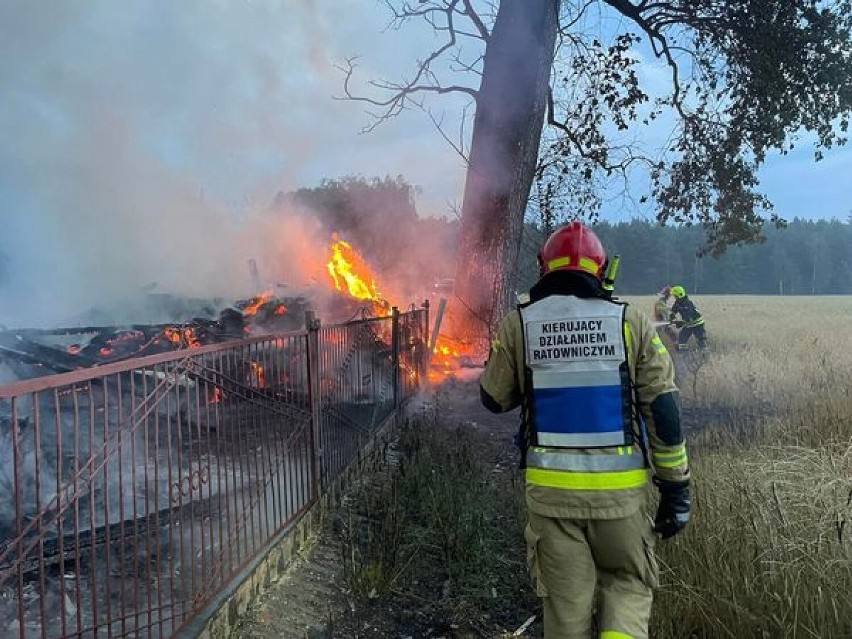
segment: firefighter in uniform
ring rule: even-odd
[[[546,242],[539,256],[542,276],[530,292],[530,300],[503,318],[480,381],[482,403],[494,413],[522,407],[520,438],[525,479],[528,522],[525,532],[528,562],[538,595],[543,599],[545,639],[590,639],[597,630],[601,639],[646,639],[657,569],[654,553],[655,532],[667,539],[688,525],[690,507],[687,453],[680,426],[679,409],[671,359],[649,319],[638,310],[610,297],[606,254],[594,233],[577,221],[556,231]],[[659,488],[660,500],[653,526],[645,513],[649,479]]]
[[[655,303],[654,308],[654,320],[659,322],[662,321],[668,321],[670,312],[668,305],[668,300],[670,296],[670,286],[665,286],[660,290],[658,298]]]
[[[654,312],[653,317],[654,321],[658,323],[658,331],[665,340],[666,347],[668,347],[677,343],[677,336],[678,332],[677,328],[670,324],[670,309],[668,305],[668,301],[670,296],[670,286],[665,286],[660,291],[654,306]]]
[[[683,286],[675,286],[670,289],[675,301],[670,311],[669,320],[674,322],[678,314],[680,318],[679,323],[681,327],[678,335],[677,350],[688,350],[688,340],[694,335],[698,342],[699,348],[703,351],[707,351],[707,342],[703,316],[688,296]]]

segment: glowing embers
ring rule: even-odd
[[[430,382],[439,383],[445,379],[454,375],[472,359],[474,349],[469,345],[451,338],[445,335],[440,335],[432,352],[428,376]]]
[[[246,316],[256,315],[260,308],[269,302],[273,297],[273,293],[269,291],[260,294],[250,299],[242,309],[242,313]],[[286,312],[286,307],[284,307],[284,312]],[[276,308],[276,314],[279,314]]]
[[[209,403],[214,404],[218,404],[227,398],[227,394],[218,386],[213,388],[213,391],[210,398]]]
[[[170,327],[163,330],[164,337],[177,348],[198,348],[202,346],[201,342],[196,329],[189,327]]]
[[[257,388],[262,389],[266,387],[266,374],[264,366],[258,362],[253,361],[248,362],[247,381],[248,385]]]

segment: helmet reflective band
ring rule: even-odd
[[[598,278],[602,277],[607,255],[595,233],[576,220],[568,225],[554,232],[545,243],[540,254],[543,274],[558,270],[570,270],[586,272],[591,274]]]

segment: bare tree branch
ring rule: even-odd
[[[582,18],[590,7],[598,2],[598,0],[584,0],[583,5],[578,10],[573,18],[566,23],[560,25],[560,33],[563,37],[570,34],[570,29],[576,25]]]
[[[470,0],[463,0],[465,6],[464,15],[468,16],[475,26],[482,40],[487,42],[490,36],[490,33],[478,14],[473,7]]]
[[[654,162],[649,158],[643,155],[635,153],[633,145],[621,146],[609,145],[608,151],[618,150],[626,152],[625,158],[617,163],[612,163],[605,159],[599,154],[590,154],[587,147],[577,135],[575,131],[564,123],[555,119],[555,107],[552,89],[549,89],[547,99],[547,123],[564,134],[565,138],[576,151],[577,156],[592,162],[609,174],[618,171],[625,171],[633,164],[637,162],[643,162],[650,165]]]
[[[382,108],[374,112],[368,112],[375,121],[361,131],[368,132],[412,106],[423,108],[422,102],[414,101],[414,96],[429,94],[464,93],[477,100],[479,91],[470,87],[457,84],[443,85],[431,66],[458,46],[459,35],[484,40],[488,35],[487,28],[468,0],[444,0],[439,4],[423,0],[419,3],[427,5],[417,9],[405,1],[400,9],[390,0],[385,0],[394,17],[392,24],[397,28],[404,22],[412,18],[421,18],[431,25],[435,32],[447,34],[446,41],[433,51],[424,59],[418,62],[416,72],[411,79],[398,82],[388,81],[370,81],[369,85],[382,92],[388,97],[380,98],[357,94],[351,89],[357,58],[348,58],[345,64],[337,67],[344,75],[343,89],[345,97],[337,98],[360,102]],[[458,51],[453,58],[462,70],[482,75],[475,67],[481,61],[482,57],[470,64],[463,62]],[[459,16],[464,16],[474,23],[475,32],[459,31],[454,20]]]
[[[484,61],[484,55],[479,55],[476,60],[470,63],[466,62],[460,58],[457,54],[453,59],[453,62],[457,65],[455,70],[458,70],[471,73],[481,77],[482,71],[480,66]]]
[[[466,166],[469,164],[469,157],[465,149],[465,139],[464,126],[467,119],[467,112],[470,105],[466,105],[463,108],[462,118],[459,127],[459,133],[457,142],[451,139],[444,129],[443,124],[443,118],[437,118],[431,110],[421,107],[435,127],[441,136],[464,162]]]
[[[467,94],[475,100],[478,95],[477,91],[467,86],[455,85],[442,86],[437,84],[428,84],[420,85],[413,81],[405,83],[376,82],[372,80],[369,84],[384,91],[393,91],[392,95],[386,99],[379,99],[354,94],[349,86],[356,68],[355,59],[351,58],[346,61],[346,66],[336,66],[344,75],[344,91],[345,97],[336,99],[344,99],[368,104],[384,108],[379,112],[369,112],[376,121],[364,128],[362,132],[370,132],[382,123],[398,115],[412,104],[412,97],[416,94],[432,93],[437,94],[460,93]],[[425,75],[434,78],[431,73],[427,74],[422,67],[417,75],[417,81]]]

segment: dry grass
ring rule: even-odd
[[[849,329],[852,298],[707,297],[695,298],[707,320],[712,355],[695,377],[682,384],[686,414],[710,416],[691,440],[695,503],[694,519],[686,535],[660,547],[665,568],[655,610],[653,636],[661,638],[715,637],[827,638],[852,637],[852,530],[852,333]],[[651,298],[632,301],[650,309]]]
[[[709,359],[682,380],[684,413],[693,467],[694,519],[684,535],[660,545],[661,582],[651,623],[654,639],[775,639],[852,638],[852,347],[852,298],[696,297],[706,318],[711,350]],[[402,431],[398,445],[398,463],[387,486],[367,493],[366,528],[349,525],[348,554],[347,578],[353,591],[416,599],[419,613],[428,608],[457,621],[507,616],[502,627],[516,626],[536,610],[522,565],[521,513],[518,486],[489,482],[485,456],[466,432],[447,427],[438,409],[428,422]],[[630,300],[650,311],[652,298]],[[410,621],[400,621],[397,628],[411,630]],[[490,596],[492,586],[501,592],[499,600]],[[498,636],[478,631],[473,636]]]

